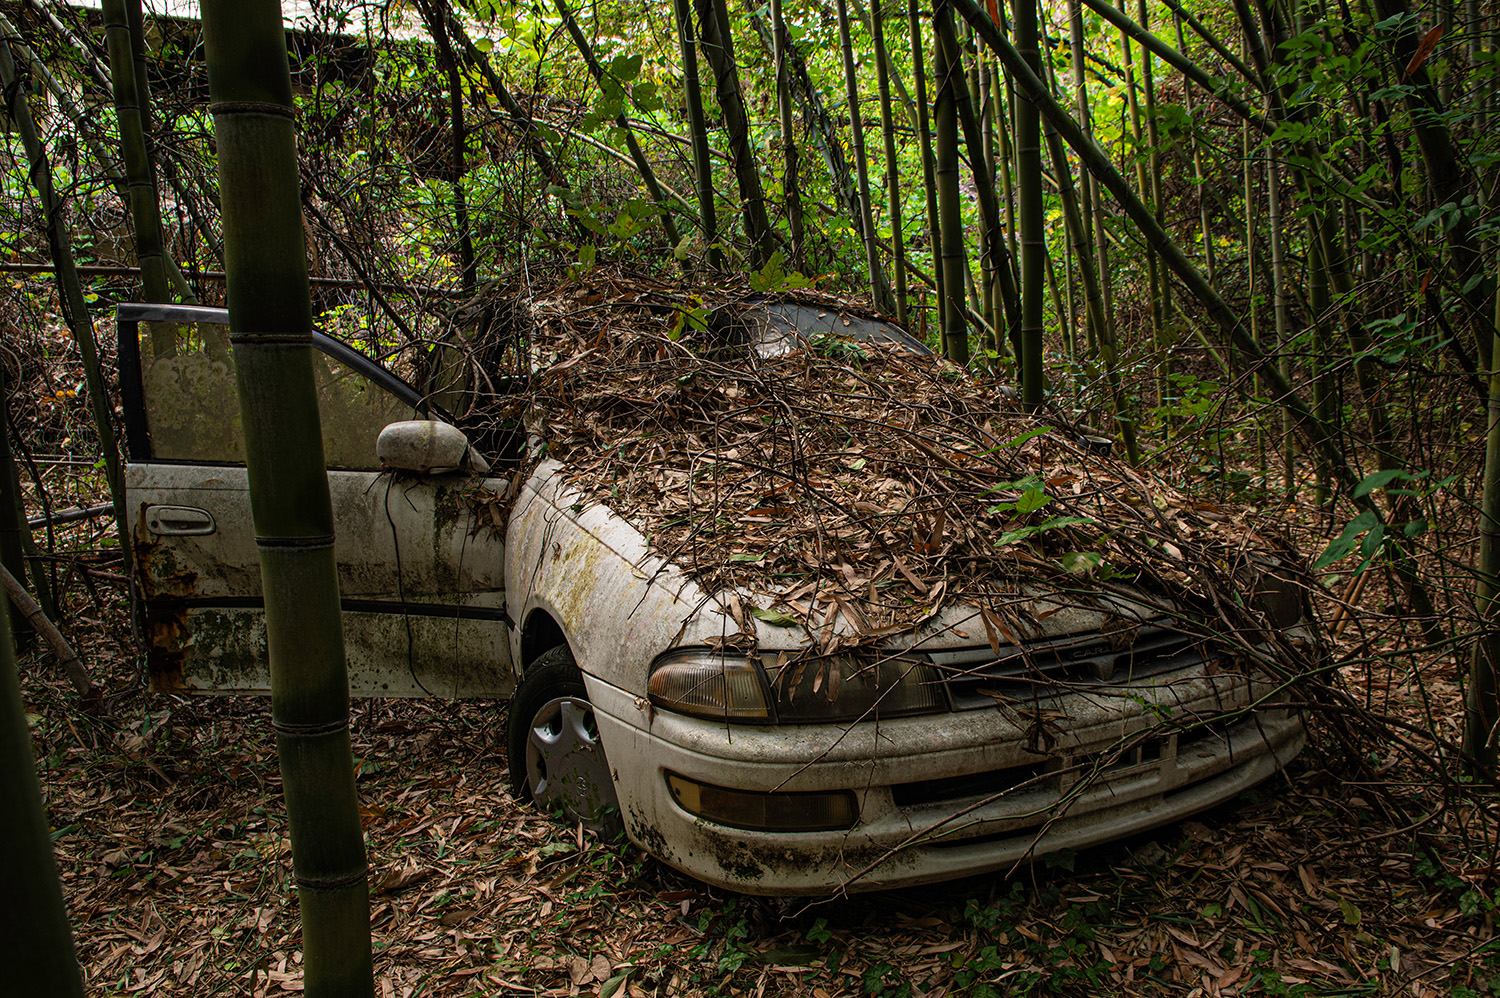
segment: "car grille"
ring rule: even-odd
[[[987,708],[1008,700],[1030,701],[1069,688],[1127,684],[1152,676],[1204,664],[1209,658],[1202,638],[1155,625],[1142,625],[1131,633],[1073,635],[1029,643],[1023,648],[1002,644],[998,656],[990,646],[927,653],[946,681],[955,710]]]

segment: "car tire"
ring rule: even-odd
[[[618,804],[613,782],[583,678],[567,645],[561,645],[539,655],[526,671],[511,702],[507,728],[507,744],[512,794],[518,800],[532,803],[574,825],[578,823],[603,836],[612,837],[621,829]]]

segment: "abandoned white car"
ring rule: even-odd
[[[1077,429],[1007,408],[892,327],[804,301],[715,311],[657,297],[625,307],[576,291],[538,307],[537,341],[516,349],[530,371],[521,391],[491,382],[485,425],[471,397],[423,391],[356,349],[321,334],[315,338],[351,688],[355,696],[508,697],[511,781],[516,793],[575,822],[618,830],[659,860],[709,883],[755,894],[813,894],[909,885],[989,871],[1157,827],[1232,798],[1283,768],[1304,746],[1302,720],[1277,704],[1289,674],[1322,654],[1293,565],[1226,509],[1163,491],[1080,443]],[[155,690],[266,692],[265,627],[223,310],[122,304],[117,311],[137,592]]]

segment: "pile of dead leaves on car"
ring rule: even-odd
[[[1110,608],[1112,599],[1156,601],[1144,614],[1164,613],[1245,646],[1261,642],[1251,580],[1279,562],[1294,583],[1300,578],[1275,531],[1237,511],[1191,496],[1099,452],[1100,438],[1055,412],[1030,415],[992,380],[969,374],[939,357],[833,335],[815,337],[782,356],[760,356],[749,343],[755,316],[767,300],[711,301],[665,285],[601,278],[591,286],[572,285],[534,299],[533,359],[538,371],[527,399],[527,430],[546,442],[542,456],[562,459],[573,486],[635,524],[658,554],[685,568],[733,614],[806,628],[824,651],[917,629],[957,602],[977,606],[992,645],[1038,635],[1037,604]],[[849,306],[801,291],[798,299],[845,318]],[[1289,647],[1268,651],[1289,664],[1318,657]]]

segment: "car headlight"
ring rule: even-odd
[[[784,722],[820,722],[886,718],[947,711],[948,704],[944,683],[923,654],[874,650],[867,652],[812,656],[780,662],[767,670],[775,697],[777,717]]]
[[[770,721],[772,717],[763,674],[753,661],[743,655],[721,652],[708,646],[673,650],[658,658],[648,681],[648,696],[652,705],[680,713],[719,720]]]
[[[1307,615],[1303,604],[1306,592],[1310,584],[1296,566],[1271,556],[1256,555],[1251,557],[1251,567],[1239,573],[1246,592],[1247,604],[1259,610],[1273,627],[1284,630],[1304,621]]]
[[[874,652],[781,658],[764,668],[746,655],[702,647],[673,650],[657,659],[648,683],[649,700],[657,707],[694,716],[720,720],[802,723],[849,721],[943,712],[948,709],[947,695],[938,673],[922,654],[910,652]]]

